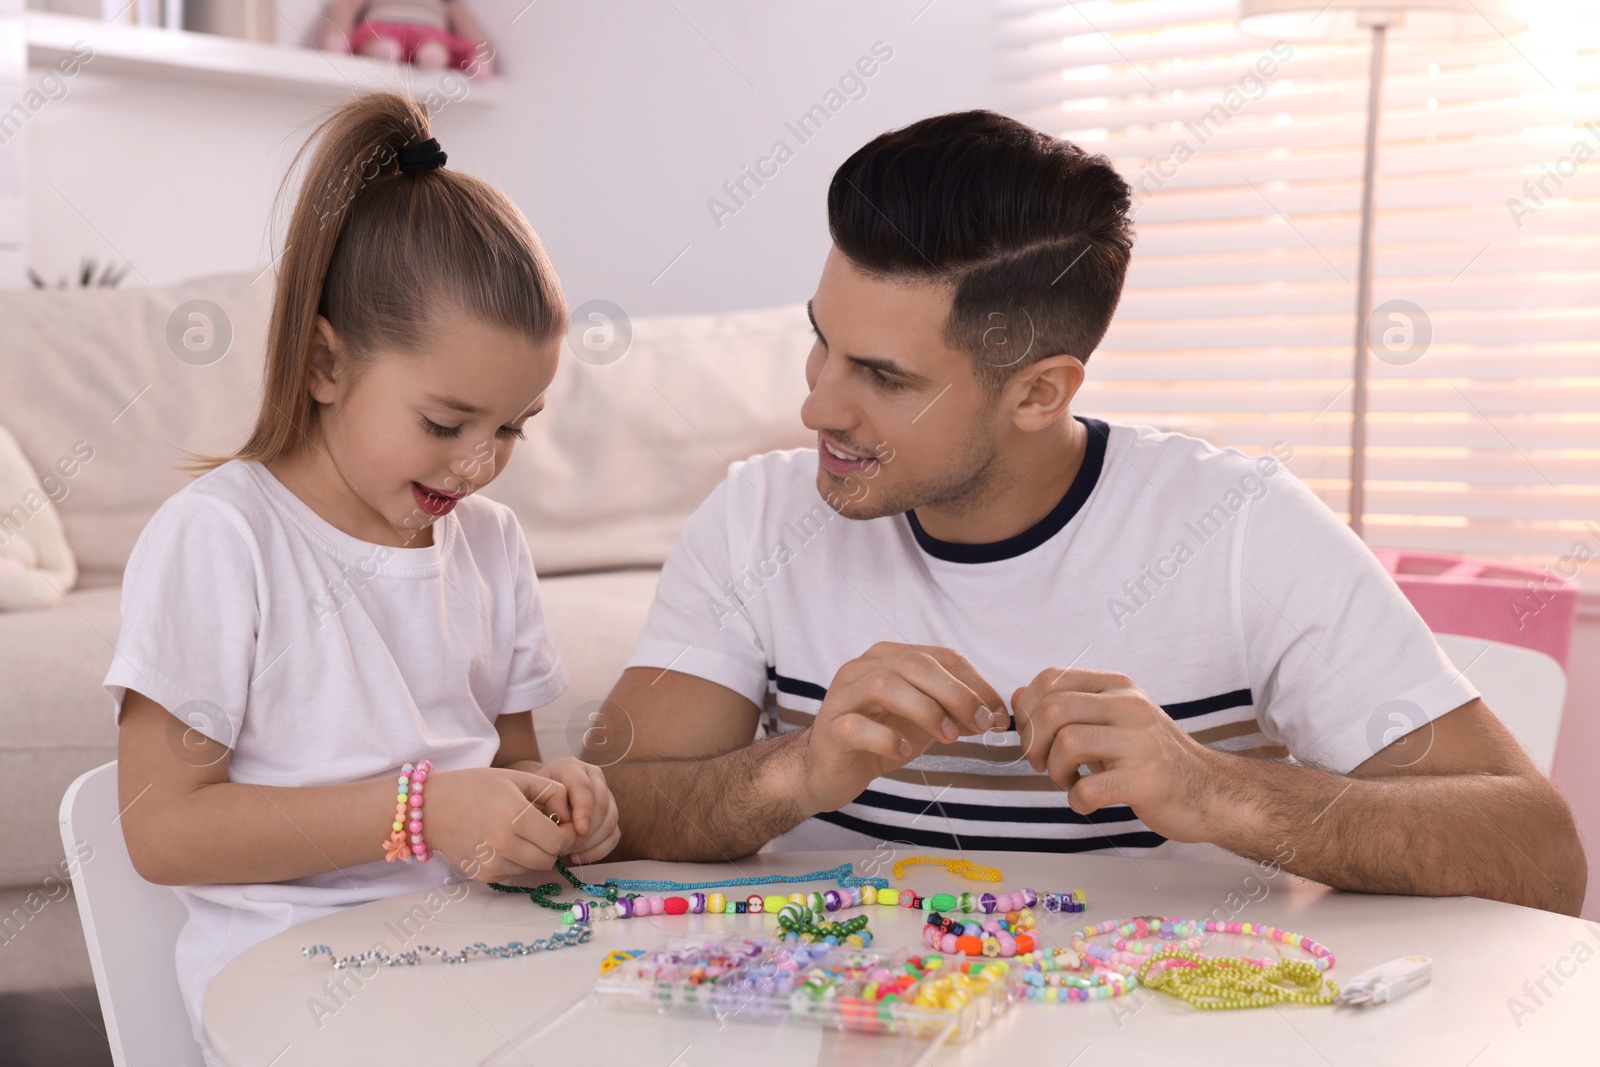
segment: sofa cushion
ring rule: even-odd
[[[802,425],[798,411],[806,395],[805,364],[813,339],[803,306],[797,306],[713,315],[640,318],[634,321],[632,345],[618,361],[599,366],[574,357],[572,345],[563,350],[561,370],[546,397],[548,410],[525,424],[527,440],[484,494],[509,504],[521,519],[540,573],[551,574],[607,567],[662,564],[684,521],[726,476],[728,464],[760,452],[815,443],[815,436]]]
[[[120,629],[120,588],[102,587],[68,593],[66,606],[43,610],[0,613],[0,648],[6,683],[0,690],[0,810],[7,812],[6,848],[0,852],[0,885],[17,885],[41,880],[64,855],[58,828],[58,806],[68,786],[80,774],[116,757],[117,732],[112,720],[112,703],[100,684],[108,668]]]
[[[13,432],[36,471],[56,470],[61,459],[79,458],[74,475],[63,478],[56,504],[81,571],[94,584],[119,575],[138,535],[157,506],[189,480],[178,468],[186,450],[227,455],[248,436],[257,409],[271,276],[225,275],[159,288],[0,292],[0,421]]]
[[[178,466],[186,451],[227,455],[247,438],[258,410],[272,278],[219,275],[165,288],[0,293],[0,422],[10,427],[36,470],[51,469],[64,456],[92,454],[65,483],[57,506],[87,586],[116,581],[135,540],[157,506],[188,481]],[[528,424],[528,439],[486,494],[514,507],[528,534],[537,566],[546,574],[662,563],[683,521],[725,475],[729,461],[814,440],[798,419],[811,336],[803,308],[796,306],[713,315],[641,317],[632,322],[632,343],[621,358],[603,365],[578,360],[569,346],[547,400],[549,411]]]
[[[541,755],[547,761],[578,753],[585,733],[594,723],[590,713],[597,711],[620,675],[643,626],[656,589],[660,571],[652,568],[540,578],[540,589],[548,623],[570,680],[569,688],[552,703],[534,711],[534,722]]]

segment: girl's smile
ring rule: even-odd
[[[432,489],[413,480],[411,487],[419,507],[434,517],[441,517],[451,511],[462,494],[451,494]]]

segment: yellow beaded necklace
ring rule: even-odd
[[[917,865],[931,865],[942,866],[950,873],[959,875],[967,880],[999,883],[1002,879],[1003,873],[1000,869],[965,859],[924,855],[905,858],[896,862],[893,867],[894,878],[898,881],[904,879],[904,872],[906,868]]]

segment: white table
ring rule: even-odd
[[[1427,955],[1435,961],[1432,984],[1397,1002],[1359,1011],[1303,1006],[1209,1013],[1144,990],[1125,1003],[1021,1003],[966,1045],[947,1045],[931,1058],[934,1064],[1096,1065],[1100,1064],[1294,1062],[1307,1067],[1394,1064],[1452,1067],[1600,1062],[1600,924],[1473,898],[1417,898],[1344,894],[1280,873],[1268,879],[1258,867],[1089,856],[974,853],[969,857],[1004,869],[1003,888],[1085,889],[1090,909],[1073,917],[1039,914],[1045,945],[1064,944],[1077,925],[1136,914],[1226,918],[1270,924],[1315,938],[1336,953],[1335,981],[1401,955]],[[529,941],[560,929],[557,913],[533,907],[527,900],[475,885],[449,899],[412,894],[331,914],[261,943],[231,962],[214,981],[205,1002],[205,1023],[215,1051],[229,1067],[380,1063],[663,1067],[906,1064],[927,1060],[904,1038],[616,1011],[585,995],[611,949],[657,947],[674,935],[732,929],[752,933],[776,928],[771,916],[684,915],[598,922],[590,944],[520,959],[480,959],[449,967],[430,957],[413,967],[334,971],[325,958],[304,959],[300,946],[325,942],[339,955],[354,954],[382,940],[393,952],[420,943],[454,949],[476,942]],[[727,865],[624,863],[584,868],[581,876],[706,881],[726,874],[809,873],[853,859],[859,873],[872,856],[852,853],[770,853]],[[877,949],[919,945],[922,914],[898,908],[868,907]],[[938,868],[918,867],[901,883],[926,892],[982,890]],[[1224,938],[1209,949],[1231,955],[1244,949],[1240,938]],[[818,883],[758,890],[766,894],[827,887]],[[345,992],[331,997],[329,981],[342,980]]]

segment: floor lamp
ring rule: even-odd
[[[1370,329],[1375,176],[1386,43],[1392,37],[1447,42],[1506,35],[1526,29],[1526,24],[1510,13],[1508,0],[1284,0],[1240,0],[1238,26],[1246,34],[1271,40],[1308,41],[1343,41],[1371,39],[1359,247],[1359,263],[1352,371],[1352,418],[1349,503],[1349,523],[1359,537],[1364,531]]]

